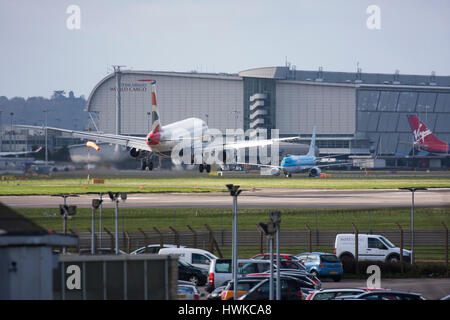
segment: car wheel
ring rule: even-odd
[[[198,277],[194,275],[193,275],[189,277],[189,281],[196,285],[198,285],[199,281]]]
[[[390,263],[398,263],[400,261],[400,257],[398,255],[394,254],[392,255],[387,258],[387,262]]]

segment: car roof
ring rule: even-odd
[[[270,263],[270,261],[269,260],[265,260],[247,259],[238,259],[237,262],[252,263]],[[232,261],[232,259],[228,258],[218,258],[220,259],[216,259],[216,264],[217,262],[226,261]]]
[[[361,291],[361,293],[363,293],[368,292],[363,289],[359,288],[331,288],[327,289],[321,289],[314,292],[314,293],[318,293],[335,292],[343,292],[356,291]]]
[[[380,293],[397,294],[412,295],[421,296],[421,294],[412,292],[402,291],[384,290],[380,290],[376,291],[370,291],[363,293],[364,295],[367,294],[376,294]]]
[[[261,254],[257,254],[252,257],[261,256],[270,255],[270,253],[259,253]],[[296,255],[285,253],[280,253],[280,256],[294,256]],[[276,253],[273,253],[273,255],[276,255]]]
[[[308,254],[323,255],[331,255],[335,256],[336,255],[332,253],[316,252],[304,252],[300,253],[297,255]]]

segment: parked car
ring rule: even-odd
[[[375,291],[367,292],[357,295],[351,296],[342,296],[335,299],[341,300],[425,300],[420,294],[408,292],[398,291],[393,291],[389,290],[383,291],[377,290],[379,291]]]
[[[270,260],[270,253],[260,253],[262,254],[258,254],[252,257],[251,258],[251,259],[260,260]],[[298,261],[298,259],[295,255],[289,254],[280,254],[280,258],[286,260],[291,260]],[[276,260],[276,254],[272,254],[274,255],[274,260]]]
[[[250,290],[254,286],[263,280],[265,278],[259,277],[246,277],[238,279],[238,297],[242,296],[244,294]],[[233,300],[234,298],[234,281],[230,280],[224,289],[221,294],[221,300]]]
[[[306,300],[332,300],[338,297],[345,296],[353,296],[361,294],[367,292],[363,289],[362,289],[354,288],[356,289],[347,288],[345,289],[324,289],[316,291],[311,292],[309,296],[307,296]]]
[[[290,270],[285,271],[281,270],[280,273],[282,277],[289,277],[294,278],[300,281],[300,284],[302,288],[309,292],[315,290],[321,289],[321,283],[319,279],[313,275],[305,272],[292,271]],[[253,274],[246,275],[249,277],[266,277],[264,278],[270,277],[270,270],[263,273]],[[274,275],[276,278],[277,273],[274,271]]]
[[[211,262],[209,270],[208,284],[207,291],[209,292],[213,290],[217,286],[222,286],[226,282],[232,279],[232,259],[216,259]],[[250,273],[257,273],[267,271],[270,267],[270,261],[261,261],[249,259],[238,259],[238,277],[244,276]]]
[[[281,293],[281,300],[304,300],[305,298],[302,291],[298,280],[294,278],[288,277],[283,277],[280,279]],[[270,296],[270,280],[271,279],[267,278],[261,281],[246,293],[241,296],[238,300],[268,300]],[[276,282],[275,279],[273,284],[274,290],[274,298],[276,295]]]
[[[394,263],[400,261],[400,248],[397,247],[385,237],[380,235],[359,234],[358,239],[358,252],[359,260],[384,261]],[[355,259],[355,234],[337,234],[335,242],[335,254],[343,262]],[[403,249],[403,261],[408,262],[410,261],[411,252],[409,250]]]
[[[205,250],[193,248],[163,248],[159,250],[158,254],[169,254],[178,255],[179,259],[184,261],[194,266],[208,270],[209,270],[211,261],[219,258]]]
[[[198,290],[194,285],[178,284],[177,296],[178,300],[199,300],[200,296],[200,294]]]
[[[163,246],[161,247],[161,245],[159,244],[152,244],[145,247],[145,246],[138,249],[130,253],[131,254],[154,254],[158,253],[161,248],[172,248],[177,248],[177,245],[169,244],[163,244]],[[184,246],[180,246],[180,248],[185,248]]]
[[[207,296],[207,300],[221,300],[221,295],[226,286],[221,286],[216,288]]]
[[[178,276],[179,280],[183,280],[191,282],[193,284],[201,286],[205,285],[207,281],[207,277],[208,275],[207,271],[201,268],[196,267],[188,263],[183,260],[179,259],[178,262]]]
[[[313,252],[307,252],[296,255],[299,259],[304,262],[304,265],[308,271],[310,273],[320,278],[325,277],[331,277],[334,281],[338,282],[341,278],[343,273],[343,266],[341,262],[336,255],[327,253]]]

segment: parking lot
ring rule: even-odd
[[[450,278],[445,278],[441,279],[435,278],[431,279],[423,278],[397,279],[385,279],[381,278],[381,288],[393,290],[412,292],[421,294],[426,300],[438,300],[447,295],[450,291]],[[367,287],[365,279],[344,279],[339,282],[335,282],[330,279],[322,279],[322,289],[349,288],[360,288]],[[208,294],[205,290],[205,286],[199,288],[200,293],[206,294],[199,299],[206,300]]]

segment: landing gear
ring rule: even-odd
[[[199,167],[199,172],[202,173],[203,173],[203,172],[205,169],[207,173],[210,173],[211,171],[211,167],[210,165],[206,165],[200,164]]]
[[[142,170],[146,170],[148,168],[149,171],[152,171],[153,169],[153,162],[149,159],[142,159],[141,162],[141,168]]]

